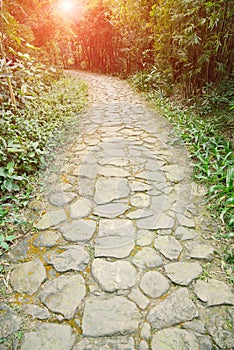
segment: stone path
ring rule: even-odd
[[[140,96],[134,93],[126,83],[115,78],[85,73],[73,73],[85,79],[90,85],[91,106],[80,117],[80,134],[73,142],[61,165],[49,175],[43,203],[32,203],[30,208],[38,213],[35,222],[38,232],[24,241],[7,256],[12,265],[10,284],[12,288],[11,307],[2,305],[0,316],[0,338],[6,337],[13,332],[23,330],[23,336],[12,348],[24,350],[70,350],[145,350],[149,349],[158,350],[189,350],[230,349],[234,347],[233,324],[234,313],[233,309],[234,295],[223,274],[218,270],[217,257],[210,233],[212,223],[201,205],[202,195],[191,179],[191,173],[186,152],[182,145],[174,144],[175,136],[165,120],[150,109]],[[204,269],[209,263],[217,274],[206,278]],[[8,349],[3,343],[0,349]]]

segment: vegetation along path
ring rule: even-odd
[[[232,307],[234,303],[234,295],[219,266],[219,258],[211,239],[213,224],[202,205],[203,195],[191,178],[191,170],[185,148],[181,145],[173,145],[171,128],[163,118],[149,108],[141,96],[133,92],[127,83],[115,78],[86,73],[72,72],[90,84],[90,106],[80,117],[80,135],[75,138],[62,163],[58,163],[47,179],[42,208],[36,208],[38,215],[35,225],[38,231],[12,252],[8,253],[12,266],[9,282],[12,288],[11,307],[3,306],[0,314],[1,338],[7,337],[11,332],[23,330],[22,337],[14,347],[23,350],[70,350],[99,349],[134,350],[189,349],[193,350],[230,349],[234,347],[233,326],[234,313]],[[205,272],[208,264],[214,273],[211,277]]]

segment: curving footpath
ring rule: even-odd
[[[234,297],[231,287],[225,279],[225,275],[219,267],[220,263],[212,237],[214,225],[202,205],[204,192],[191,180],[191,170],[185,148],[175,136],[172,129],[162,117],[150,109],[141,96],[133,92],[127,83],[115,78],[80,72],[71,72],[90,84],[90,107],[80,115],[79,135],[73,140],[62,161],[57,162],[47,177],[43,205],[31,203],[31,210],[38,213],[35,225],[38,230],[7,255],[13,267],[10,276],[10,284],[12,288],[11,307],[3,306],[0,315],[2,337],[22,329],[24,334],[14,348],[24,350],[135,350],[205,350],[234,348],[233,322],[234,316]],[[14,329],[6,326],[6,319],[14,323]]]

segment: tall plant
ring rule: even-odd
[[[156,4],[152,7],[151,16],[154,30],[155,44],[155,64],[161,71],[169,70],[172,83],[177,85],[184,93],[185,97],[202,92],[202,88],[208,83],[212,83],[219,84],[222,80],[230,78],[232,74],[232,64],[234,52],[233,39],[234,22],[233,20],[234,10],[234,1],[219,0],[215,1],[197,0],[158,0]]]
[[[0,0],[0,22],[1,26],[0,37],[0,53],[1,57],[0,72],[0,78],[6,78],[7,83],[8,85],[9,93],[12,105],[15,106],[16,104],[16,102],[12,85],[11,80],[11,73],[7,64],[6,57],[6,55],[4,45],[4,40],[3,25],[3,21],[5,21],[5,18],[3,12],[3,2],[4,1]]]

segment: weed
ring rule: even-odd
[[[7,162],[9,163],[5,166],[7,167],[0,167],[0,187],[3,191],[7,190],[8,192],[17,191],[19,190],[19,186],[17,185],[16,181],[23,180],[23,177],[15,174],[14,162]]]
[[[41,67],[31,65],[29,76],[32,69],[37,71],[37,80],[33,80],[27,90],[27,96],[32,96],[33,98],[18,99],[19,106],[14,111],[6,100],[3,104],[2,110],[0,110],[1,126],[0,149],[0,186],[2,193],[0,204],[0,253],[9,249],[10,244],[18,237],[26,233],[28,229],[28,224],[21,218],[21,212],[26,206],[28,202],[33,196],[33,189],[37,180],[37,172],[45,166],[48,158],[52,155],[53,151],[58,144],[67,127],[85,104],[86,100],[86,85],[76,78],[60,76],[57,82],[54,78],[59,74],[46,70],[43,72]],[[13,234],[17,231],[17,235]]]
[[[15,334],[16,338],[19,338],[17,339],[21,340],[24,334],[24,331],[20,330],[21,331],[17,331]]]
[[[151,98],[156,105],[159,106],[164,116],[171,121],[179,133],[190,151],[190,155],[194,168],[194,178],[198,181],[204,183],[208,188],[208,198],[207,202],[210,209],[218,214],[222,223],[226,225],[226,237],[233,237],[234,217],[233,218],[234,197],[233,187],[234,179],[234,162],[233,147],[230,141],[226,140],[219,132],[216,126],[192,113],[172,104],[166,99],[159,98],[151,94]]]
[[[208,280],[212,277],[212,275],[210,271],[210,263],[206,263],[208,264],[203,264],[202,269],[202,273],[199,277],[199,279],[207,281]]]
[[[0,249],[3,249],[8,250],[9,248],[9,242],[12,242],[16,237],[13,235],[6,235],[0,234]]]
[[[234,190],[234,157],[232,140],[233,120],[233,88],[229,88],[222,86],[214,91],[214,87],[210,86],[197,103],[191,106],[191,101],[186,105],[182,105],[174,95],[174,100],[165,97],[162,92],[152,81],[154,75],[151,71],[147,79],[147,72],[136,75],[132,81],[136,87],[147,93],[148,98],[175,127],[175,133],[179,135],[189,150],[190,155],[194,170],[194,179],[198,182],[205,184],[208,189],[207,198],[207,203],[212,215],[215,219],[219,218],[219,226],[218,230],[222,232],[221,239],[227,240],[234,237]],[[234,264],[233,256],[229,253],[224,256],[227,266]]]

